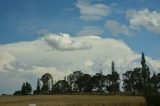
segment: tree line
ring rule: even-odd
[[[160,90],[160,73],[153,72],[152,76],[149,67],[147,66],[145,58],[144,53],[142,53],[141,62],[141,67],[137,67],[131,70],[129,70],[122,74],[122,79],[120,79],[120,75],[116,70],[114,61],[112,61],[111,66],[111,74],[104,75],[101,71],[92,76],[89,74],[84,73],[81,71],[76,71],[72,73],[67,76],[62,80],[57,81],[53,81],[52,75],[48,73],[46,73],[40,78],[39,79],[38,77],[36,90],[33,90],[33,94],[36,95],[50,94],[63,93],[91,93],[96,92],[100,93],[113,94],[120,94],[122,93],[130,95],[143,95],[147,97],[149,97],[152,95],[157,95],[159,94],[158,90]],[[32,85],[27,82],[26,82],[22,84],[21,90],[15,91],[14,95],[30,95],[32,92]],[[120,84],[122,80],[122,89],[120,89]],[[41,84],[42,81],[42,86]]]

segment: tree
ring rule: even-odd
[[[111,84],[112,92],[114,93],[119,92],[119,87],[120,79],[119,75],[115,70],[114,64],[115,66],[114,61],[112,61],[112,68],[111,81],[112,83]]]
[[[30,83],[26,82],[24,82],[21,88],[21,94],[23,95],[27,95],[31,94],[32,90],[32,87]]]
[[[21,88],[21,93],[22,95],[26,95],[26,83],[23,83],[23,84]]]
[[[53,79],[51,74],[47,73],[46,73],[43,75],[42,76],[40,80],[44,83],[43,84],[41,89],[42,93],[47,94],[50,92],[51,88],[53,85]]]
[[[92,77],[92,85],[94,89],[99,89],[96,91],[100,92],[103,92],[103,88],[105,87],[105,80],[106,80],[105,76],[100,73],[98,73]]]
[[[41,89],[41,92],[44,94],[48,94],[49,93],[49,89],[48,85],[44,84]]]
[[[38,77],[37,83],[37,87],[36,92],[39,96],[40,92],[40,85],[41,87],[40,83],[40,79]]]
[[[159,90],[160,88],[160,73],[157,74],[158,80],[158,86],[157,86]]]
[[[52,92],[58,93],[62,93],[69,92],[71,91],[71,87],[70,86],[66,80],[60,80],[56,83],[55,83],[52,89]]]
[[[158,83],[159,85],[158,73],[157,76],[155,72],[154,72],[152,77],[151,78],[151,88],[152,94],[153,94],[157,95],[158,93]]]
[[[21,95],[21,91],[19,90],[17,91],[16,91],[12,94],[15,95]]]
[[[133,73],[133,79],[132,77],[133,81],[134,85],[133,83],[133,89],[134,93],[137,92],[138,93],[142,93],[143,92],[143,88],[144,84],[143,85],[143,80],[141,72],[142,69],[140,68],[134,68]]]
[[[125,91],[126,92],[133,92],[134,86],[134,79],[133,75],[134,77],[133,73],[135,73],[131,70],[132,71],[128,71],[123,74],[123,88]]]
[[[143,88],[145,96],[146,95],[150,95],[151,90],[150,81],[150,71],[147,65],[146,66],[146,62],[145,57],[143,51],[142,53],[141,61],[142,69],[142,73],[143,83],[144,87]]]
[[[83,75],[79,78],[78,79],[76,83],[78,84],[78,89],[79,87],[80,92],[91,92],[93,87],[92,88],[91,75],[87,74],[85,74]]]
[[[112,88],[111,85],[112,81],[111,83],[112,79],[112,75],[111,74],[107,74],[106,77],[106,89],[108,92],[112,92]]]
[[[115,65],[113,60],[111,66],[112,74],[115,70]]]
[[[83,77],[83,72],[79,71],[75,71],[75,73],[74,71],[72,75],[71,73],[67,78],[68,82],[72,88],[73,91],[78,92],[79,92],[80,88],[78,86],[77,81],[82,75]]]
[[[113,93],[119,92],[120,91],[119,86],[120,81],[119,83],[120,79],[119,75],[115,70],[112,74],[112,78],[111,76],[112,81],[112,85],[111,85],[113,89],[113,91],[112,89]]]
[[[26,82],[25,86],[26,90],[26,94],[28,95],[31,94],[32,90],[32,87],[30,83]]]
[[[123,74],[123,88],[126,92],[131,93],[135,93],[133,94],[138,93],[142,93],[143,91],[143,86],[142,79],[141,68],[134,68],[133,70],[129,71],[127,71],[127,72]]]

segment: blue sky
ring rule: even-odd
[[[105,28],[104,27],[104,23],[108,20],[114,20],[118,22],[123,25],[129,26],[129,20],[126,19],[126,11],[130,9],[134,9],[138,11],[142,10],[147,8],[150,12],[157,11],[160,15],[160,7],[159,9],[160,1],[158,0],[133,0],[135,1],[129,0],[123,0],[119,1],[115,0],[93,0],[87,1],[92,5],[99,3],[108,6],[110,9],[110,14],[102,17],[102,19],[97,21],[86,21],[79,18],[81,14],[80,9],[76,5],[78,1],[74,0],[18,0],[0,0],[0,35],[1,39],[0,40],[0,44],[4,44],[21,41],[32,40],[36,39],[39,37],[41,30],[46,30],[54,33],[58,33],[60,32],[64,33],[68,33],[74,36],[85,26],[94,26],[100,28],[98,29],[103,29],[103,33],[100,34],[101,37],[109,37],[123,40],[133,49],[138,52],[144,51],[147,54],[154,58],[160,59],[159,45],[160,45],[159,38],[160,40],[160,33],[157,33],[150,31],[143,27],[141,27],[139,31],[134,31],[134,34],[131,36],[123,36],[123,33],[119,34],[116,36],[112,36],[112,33]]]
[[[52,74],[55,79],[59,79],[75,70],[81,70],[86,73],[94,74],[102,69],[105,74],[110,73],[111,62],[115,61],[117,71],[121,74],[129,69],[140,66],[140,59],[142,50],[146,55],[146,59],[151,70],[151,72],[160,72],[160,0],[0,0],[0,73],[0,93],[12,93],[19,88],[24,81],[28,81],[35,86],[37,78],[48,72]]]

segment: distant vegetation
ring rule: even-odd
[[[144,96],[149,104],[155,104],[152,106],[160,106],[159,102],[160,98],[158,90],[160,90],[160,73],[155,73],[154,71],[152,76],[149,67],[147,66],[145,58],[144,53],[142,53],[141,62],[141,67],[137,67],[131,70],[129,70],[122,74],[122,79],[120,79],[120,75],[119,74],[116,70],[114,60],[111,64],[111,74],[103,75],[102,71],[100,69],[100,72],[92,76],[81,71],[76,71],[67,76],[62,80],[57,81],[53,81],[52,75],[48,73],[46,73],[40,78],[38,78],[37,83],[37,89],[33,91],[34,96],[35,95],[44,95],[65,93],[70,94],[78,93],[79,94],[81,93],[94,94],[123,95],[137,95]],[[32,89],[31,85],[27,82],[24,82],[20,91],[15,91],[14,95],[29,95],[32,93]],[[123,81],[123,88],[122,86],[123,91],[120,90],[120,82]],[[43,84],[41,85],[40,80]]]

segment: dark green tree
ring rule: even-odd
[[[59,80],[58,82],[53,85],[52,92],[55,93],[62,93],[71,92],[71,87],[66,80]]]
[[[143,93],[143,89],[144,83],[143,85],[143,80],[141,72],[142,69],[140,68],[134,68],[133,73],[133,79],[132,77],[133,80],[133,84],[134,82],[133,87],[133,92],[136,93]]]
[[[160,88],[160,73],[157,74],[158,80],[158,86],[157,86],[159,90]]]
[[[98,73],[92,77],[92,85],[95,90],[96,88],[98,92],[103,92],[103,88],[105,87],[105,83],[106,77],[100,73]]]
[[[27,82],[23,83],[23,84],[21,88],[21,94],[23,95],[27,95],[31,94],[32,90],[32,87],[30,83]]]
[[[108,93],[112,92],[112,86],[111,88],[112,80],[112,75],[111,74],[107,74],[106,77],[106,91],[110,92]]]
[[[132,69],[131,71],[127,71],[127,72],[123,74],[123,84],[124,90],[130,93],[131,93],[135,94],[136,92],[136,94],[144,92],[143,91],[143,82],[141,81],[143,81],[141,72],[141,68],[134,68],[132,72]]]
[[[151,90],[152,94],[157,95],[158,93],[158,85],[160,82],[159,83],[158,73],[157,76],[155,72],[154,72],[152,77],[151,78]]]
[[[40,79],[38,78],[37,83],[37,87],[36,92],[39,96],[40,93],[40,89],[41,87],[40,83]]]
[[[150,95],[151,91],[150,78],[150,71],[147,65],[146,66],[146,62],[145,57],[143,52],[142,51],[141,63],[142,67],[142,71],[143,85],[144,85],[143,90],[145,95]]]
[[[116,70],[115,72],[115,68],[114,64],[115,66],[114,61],[112,61],[112,68],[111,81],[112,82],[111,85],[112,91],[115,95],[115,93],[120,91],[119,86],[120,82],[120,78],[118,73],[117,72]]]
[[[26,92],[27,95],[31,94],[32,90],[32,87],[30,83],[26,82],[25,86]]]
[[[77,80],[82,76],[83,76],[83,72],[79,71],[75,71],[75,72],[72,73],[74,74],[70,74],[67,78],[67,80],[69,84],[72,88],[73,91],[75,92],[79,92],[80,90],[79,86],[78,88]]]
[[[15,95],[21,95],[21,91],[19,90],[17,91],[16,91],[12,94]]]
[[[92,84],[91,79],[91,75],[87,74],[82,75],[80,78],[78,78],[77,82],[76,82],[81,93],[82,92],[91,92],[92,90]]]
[[[50,92],[51,88],[53,85],[53,79],[51,74],[47,73],[43,74],[45,75],[42,75],[41,79],[40,79],[43,83],[41,90],[43,94],[48,94]]]
[[[48,85],[44,84],[41,89],[41,92],[44,94],[48,94],[49,93],[49,89]]]
[[[132,93],[134,88],[134,79],[133,75],[134,77],[133,73],[135,73],[131,70],[132,71],[128,71],[123,74],[123,87],[124,91],[128,93]]]
[[[21,88],[21,93],[22,95],[26,95],[27,94],[26,87],[26,83],[23,83],[22,87]]]

